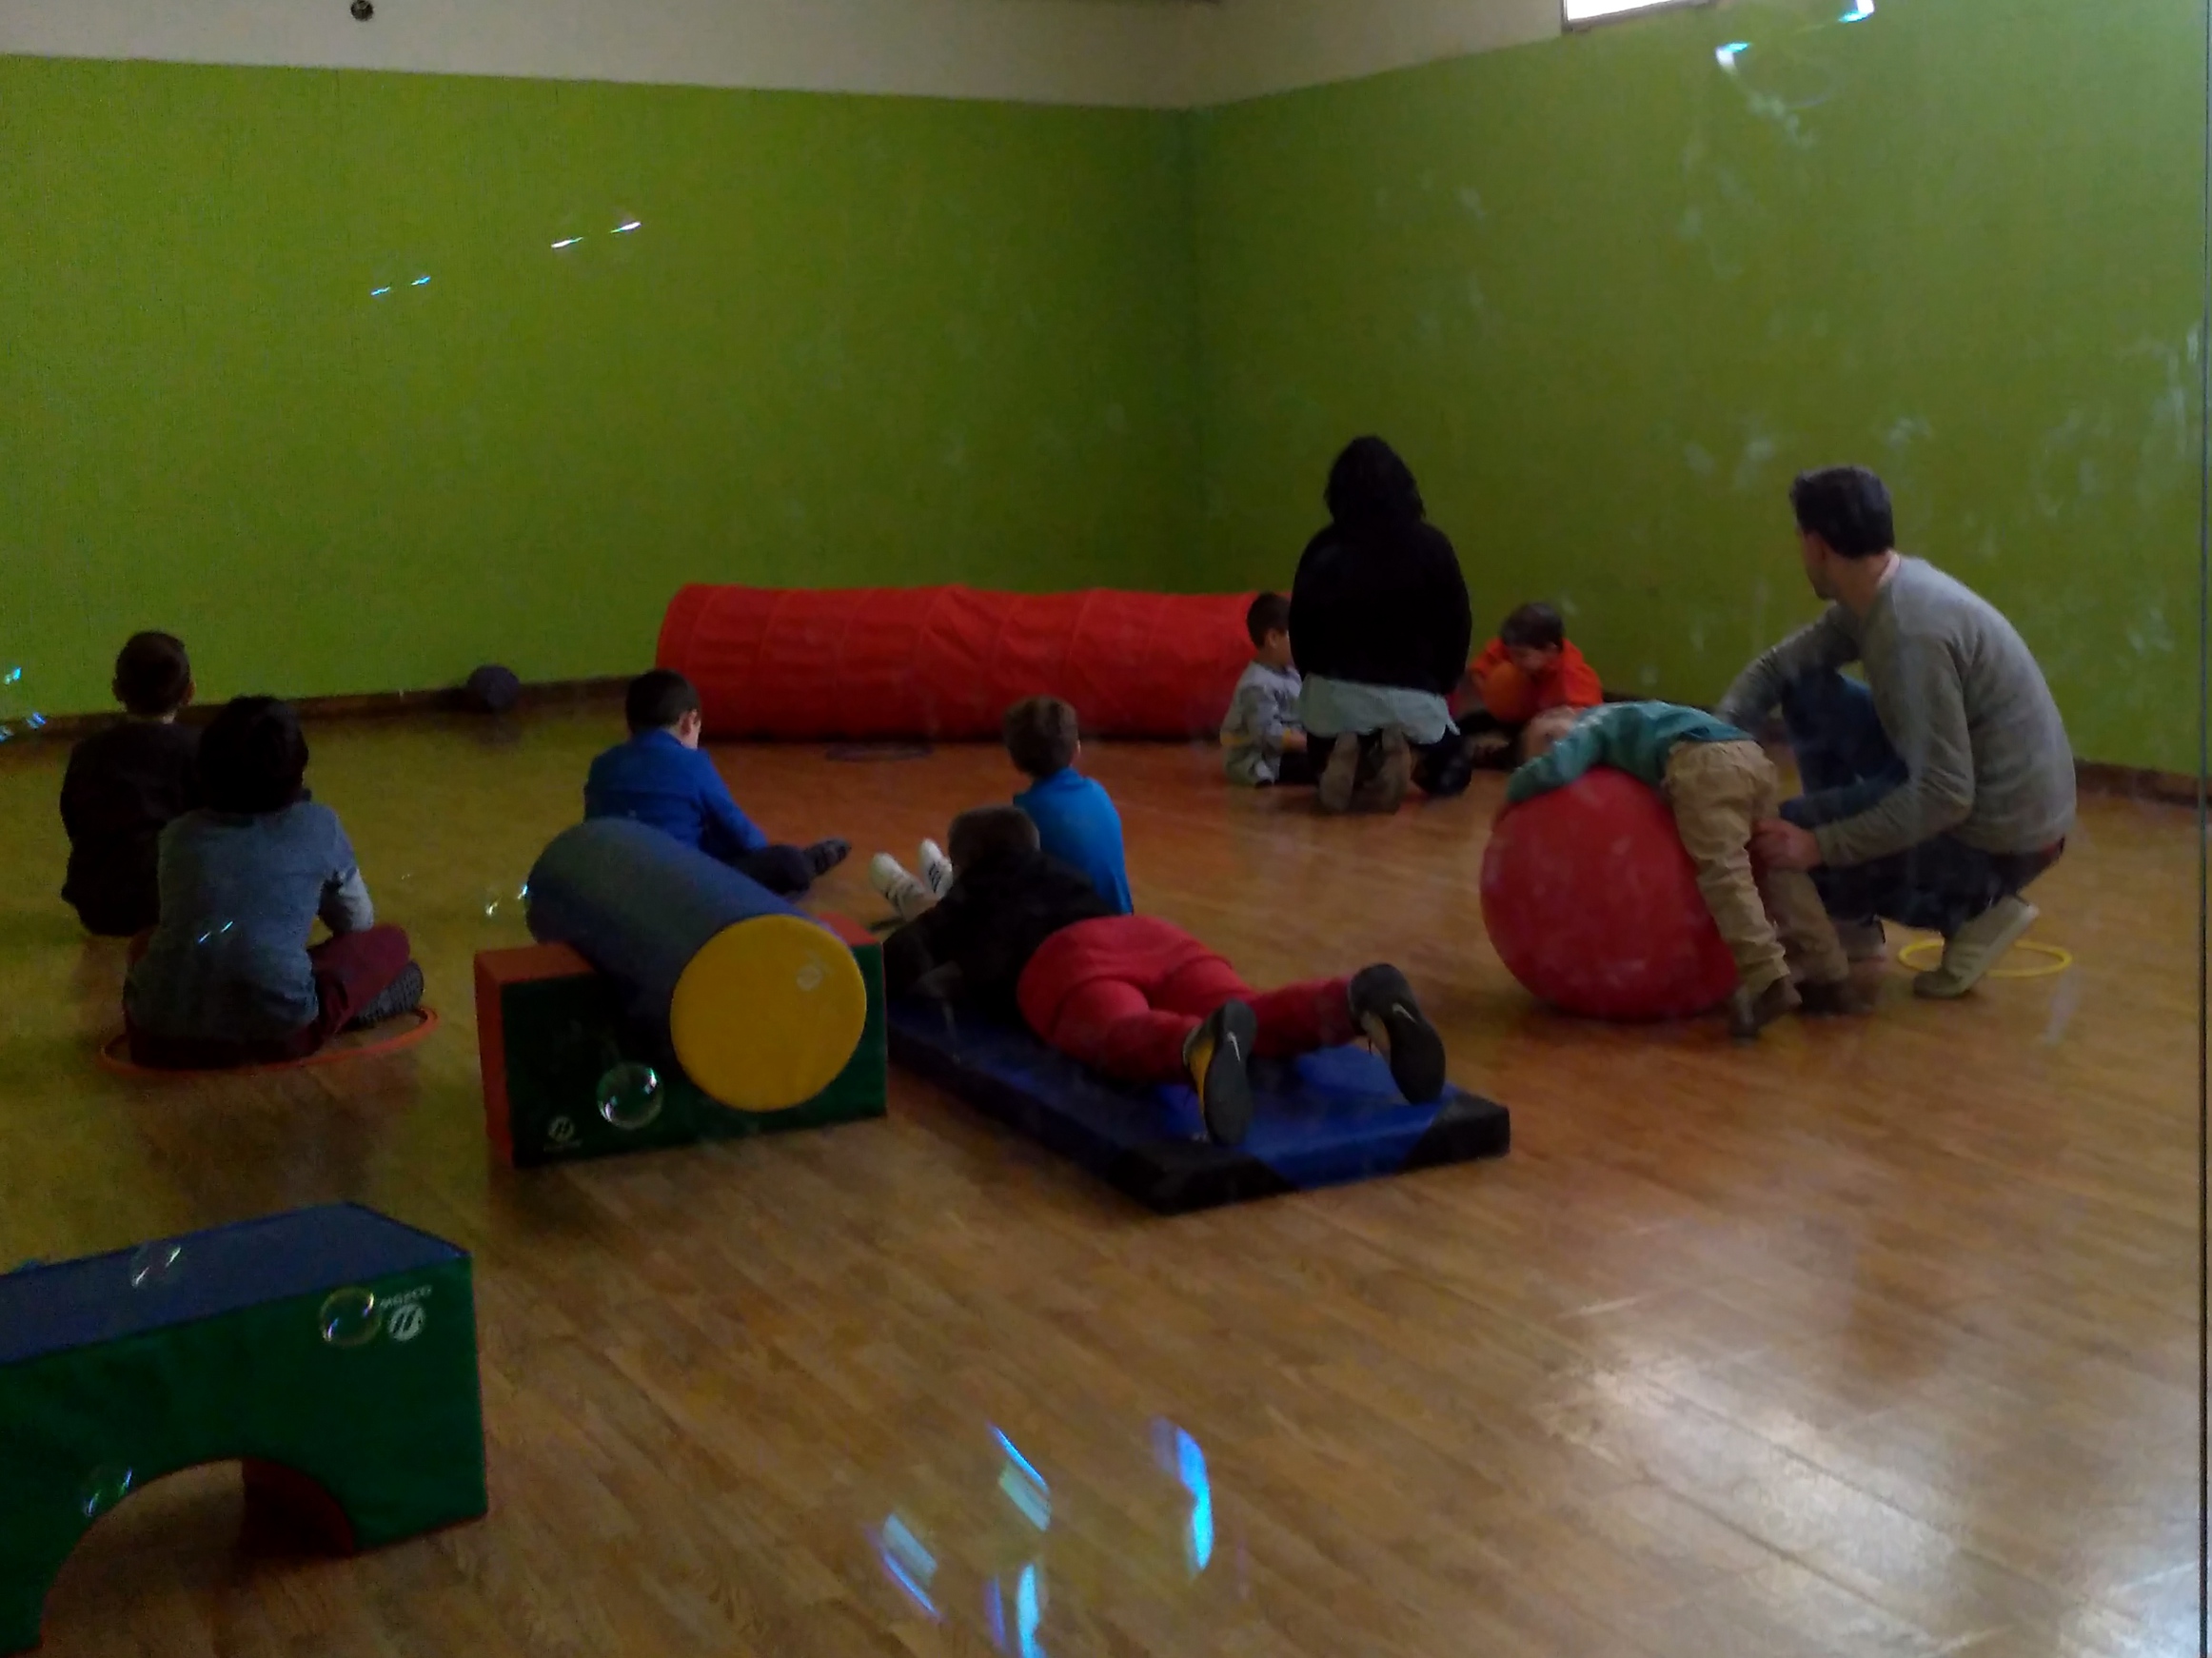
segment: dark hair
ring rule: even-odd
[[[1079,721],[1076,708],[1060,699],[1036,695],[1014,704],[1003,717],[1003,740],[1011,760],[1018,770],[1035,779],[1045,779],[1072,765],[1079,741]]]
[[[995,805],[965,810],[953,820],[948,837],[948,853],[957,870],[965,872],[1018,859],[1040,848],[1040,836],[1036,824],[1024,811],[1010,805]]]
[[[1873,471],[1853,464],[1816,469],[1800,474],[1790,487],[1790,500],[1800,530],[1819,536],[1837,555],[1854,559],[1874,557],[1893,549],[1896,542],[1891,500],[1885,484]]]
[[[1506,617],[1499,630],[1499,640],[1507,648],[1557,649],[1564,645],[1566,638],[1564,622],[1558,611],[1550,604],[1538,602],[1522,604]]]
[[[267,696],[241,696],[226,705],[203,732],[198,750],[198,769],[206,805],[219,812],[256,815],[278,811],[304,798],[303,782],[310,753],[295,712],[286,701]]]
[[[1290,601],[1282,595],[1271,591],[1258,594],[1248,608],[1246,620],[1249,638],[1254,647],[1262,647],[1273,633],[1289,631]]]
[[[1412,473],[1393,449],[1380,437],[1365,436],[1353,440],[1333,462],[1324,497],[1333,521],[1339,524],[1370,524],[1417,522],[1425,517],[1425,507]]]
[[[120,651],[115,662],[113,691],[129,714],[158,718],[182,708],[192,682],[189,661],[181,640],[165,632],[148,631],[134,634]]]
[[[697,690],[683,675],[673,670],[657,668],[632,680],[625,696],[625,715],[628,727],[633,734],[674,727],[689,713],[701,709]]]

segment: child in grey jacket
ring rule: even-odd
[[[1268,592],[1257,595],[1248,611],[1247,628],[1256,654],[1240,678],[1220,732],[1226,774],[1231,780],[1247,786],[1311,785],[1316,780],[1297,710],[1302,680],[1293,661],[1289,633],[1289,601],[1281,595]]]

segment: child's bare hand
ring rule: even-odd
[[[1284,753],[1302,753],[1307,751],[1309,746],[1307,735],[1301,728],[1286,728],[1281,735],[1281,745]]]

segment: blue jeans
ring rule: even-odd
[[[1991,854],[1945,833],[1906,850],[1857,865],[1815,869],[1811,876],[1829,914],[1840,921],[1866,923],[1882,918],[1948,936],[2007,897],[2019,893],[2055,861],[2060,848],[2019,854]],[[1781,703],[1805,792],[1782,806],[1784,819],[1808,830],[1864,813],[1908,780],[1908,769],[1889,744],[1866,688],[1832,671],[1807,675],[1785,688]]]

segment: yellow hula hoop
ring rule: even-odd
[[[1990,970],[1985,977],[1994,979],[2024,980],[2054,977],[2066,971],[2074,962],[2073,955],[2063,947],[2024,939],[2013,946],[2012,955],[2025,953],[2045,958],[2037,965],[2025,967],[2000,967]],[[1897,953],[1901,965],[1919,971],[1932,970],[1940,966],[1943,945],[1942,938],[1921,938],[1906,945]]]

